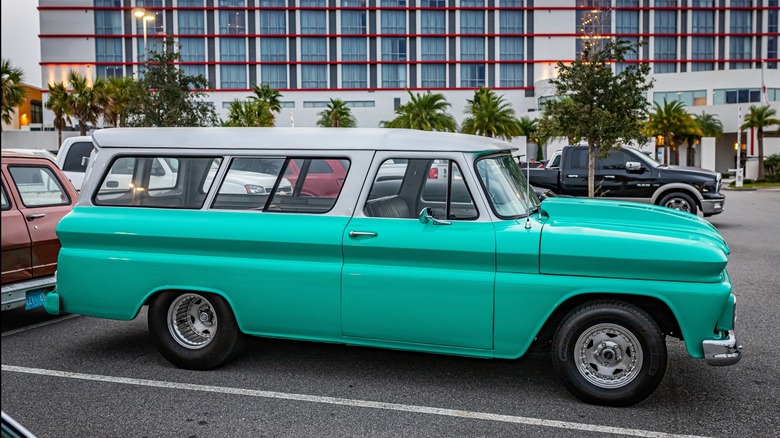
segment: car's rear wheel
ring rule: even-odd
[[[666,369],[667,353],[664,336],[652,318],[640,309],[626,303],[615,301],[599,301],[586,304],[574,309],[563,319],[554,337],[552,356],[554,366],[569,390],[577,397],[589,403],[611,406],[627,406],[643,400],[655,391],[662,379]]]
[[[697,214],[698,210],[697,204],[691,196],[685,193],[679,192],[673,192],[663,197],[659,203],[659,205],[678,210],[688,212],[693,214]]]
[[[184,291],[166,291],[161,294],[150,304],[148,312],[148,326],[158,349],[165,358],[178,367],[187,369],[204,370],[215,368],[230,359],[237,349],[241,334],[231,308],[223,298],[215,294],[199,293]]]

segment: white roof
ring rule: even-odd
[[[219,127],[189,128],[113,128],[94,131],[91,137],[99,148],[178,148],[255,149],[361,150],[377,150],[485,152],[517,149],[510,144],[498,139],[472,135],[414,130],[381,128],[237,128]]]

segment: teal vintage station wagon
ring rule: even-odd
[[[231,358],[244,334],[489,358],[518,358],[535,346],[551,346],[553,364],[570,391],[589,403],[626,406],[644,399],[658,387],[667,365],[666,335],[683,339],[690,355],[717,366],[738,363],[742,351],[734,335],[735,301],[726,267],[729,249],[715,228],[695,215],[666,208],[626,202],[550,197],[540,203],[512,158],[512,145],[490,138],[456,134],[387,129],[289,128],[143,128],[98,130],[92,135],[95,147],[76,208],[60,222],[57,232],[62,244],[56,291],[46,296],[46,311],[131,321],[148,304],[148,325],[161,354],[177,366],[190,369],[213,369]]]

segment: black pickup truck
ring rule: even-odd
[[[721,213],[724,208],[725,196],[720,193],[721,183],[721,174],[700,168],[662,165],[635,149],[623,148],[611,152],[607,158],[596,159],[595,174],[596,196],[655,204],[689,212],[695,214],[700,210],[705,217]],[[560,195],[588,196],[588,151],[586,146],[565,146],[561,152],[560,161],[555,156],[545,168],[522,168],[523,172],[528,174],[530,184],[538,188],[550,190]]]

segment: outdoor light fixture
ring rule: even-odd
[[[144,8],[134,8],[132,12],[134,16],[142,21],[143,29],[143,42],[144,40],[143,49],[145,53],[147,46],[147,22],[155,20],[155,14],[147,12]]]

